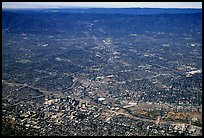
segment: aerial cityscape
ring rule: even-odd
[[[202,136],[202,9],[141,8],[78,8],[16,9],[2,9],[2,135],[15,136]]]

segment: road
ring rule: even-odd
[[[93,105],[100,107],[98,108],[102,108],[103,111],[109,114],[109,115],[106,119],[106,121],[108,121],[115,116],[120,115],[120,114],[132,119],[139,120],[146,122],[150,122],[155,123],[156,120],[149,119],[145,118],[140,118],[133,115],[129,113],[126,113],[124,110],[122,113],[120,109],[116,111],[114,110],[109,109],[103,105],[100,105],[100,106],[95,103],[93,103],[89,101],[86,102],[89,102],[91,104],[95,104]],[[51,91],[44,91],[39,88],[33,87],[35,86],[30,86],[26,84],[13,83],[9,83],[4,80],[2,80],[2,84],[5,83],[8,85],[17,86],[21,86],[21,87],[14,90],[11,91],[13,91],[21,89],[25,87],[28,87],[39,91],[43,93],[42,95],[34,97],[32,98],[38,98],[46,95],[52,93]],[[162,124],[179,124],[178,122],[170,121],[163,121],[163,120],[159,123]],[[74,88],[75,84],[79,81],[78,80],[77,78],[70,87],[65,90],[69,90],[73,88]],[[194,126],[196,125],[190,125],[192,126],[199,129],[202,129],[202,127]],[[131,104],[127,106],[126,105],[126,109],[127,107],[136,106],[134,105],[136,104]],[[20,104],[23,101],[18,101],[20,102],[16,103],[13,105],[12,106]],[[83,99],[78,98],[80,97],[75,97],[71,96],[71,97],[76,98],[80,100],[85,100]],[[63,93],[61,92],[56,92],[59,94],[61,93],[63,96]],[[57,91],[53,92],[53,93],[57,93],[55,92]],[[135,105],[137,106],[139,106],[139,105]],[[123,109],[125,109],[124,107]]]

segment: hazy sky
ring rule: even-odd
[[[56,8],[75,7],[82,7],[87,8],[85,7],[104,8],[122,8],[135,7],[139,7],[158,8],[202,8],[202,2],[2,2],[2,8]]]

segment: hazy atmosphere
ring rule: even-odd
[[[150,8],[202,8],[202,2],[2,2],[2,8],[59,8],[70,7],[68,8],[75,7],[82,7],[87,8],[85,7],[92,8],[129,8],[133,7]]]

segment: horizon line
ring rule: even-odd
[[[2,9],[20,9],[18,10],[23,9],[132,9],[130,8],[134,9],[132,8],[139,9],[202,9],[202,6],[201,8],[199,7],[179,7],[181,8],[177,7],[138,7],[140,6],[136,7],[89,7],[71,6],[72,7],[68,6],[68,7],[63,6],[61,7],[2,7]]]
[[[104,8],[156,8],[181,9],[202,9],[202,2],[2,2],[2,9],[39,9],[62,8]]]

